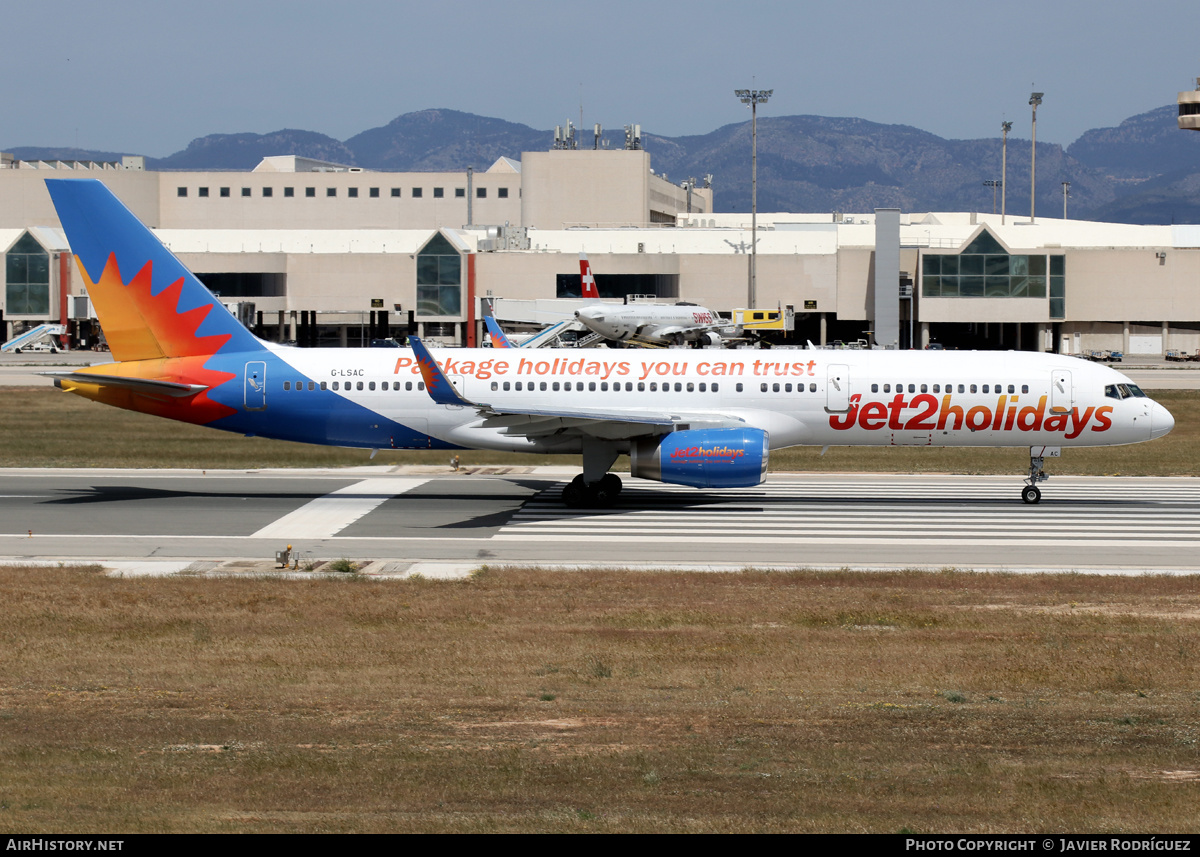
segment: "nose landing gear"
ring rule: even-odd
[[[1030,447],[1030,462],[1029,475],[1025,481],[1025,486],[1022,490],[1021,495],[1024,504],[1038,504],[1041,498],[1041,492],[1036,484],[1048,480],[1049,476],[1044,471],[1044,457],[1058,457],[1061,453],[1061,449],[1057,447]]]

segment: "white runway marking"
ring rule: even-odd
[[[836,484],[826,480],[774,480],[756,488],[720,492],[720,503],[711,502],[714,494],[676,486],[629,484],[616,508],[605,510],[569,510],[562,506],[553,488],[527,504],[494,538],[501,541],[551,542],[617,539],[624,543],[726,544],[743,538],[764,539],[772,544],[869,545],[1032,546],[1078,542],[1115,547],[1163,547],[1200,548],[1200,485],[1113,481],[1103,486],[1058,483],[1046,489],[1042,505],[1024,506],[1015,496],[1014,484],[945,480],[914,480],[895,485],[848,480]]]
[[[252,534],[251,538],[319,539],[332,537],[393,497],[416,488],[431,480],[412,478],[377,478],[364,480],[314,500]]]

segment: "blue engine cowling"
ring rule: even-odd
[[[759,484],[765,479],[769,455],[768,435],[764,430],[750,428],[724,428],[680,431],[658,437],[638,439],[631,447],[631,475],[635,477],[702,488],[726,488],[751,487]]]

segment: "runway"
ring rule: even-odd
[[[1055,477],[1043,485],[1044,500],[1035,507],[1019,502],[1020,477],[806,474],[780,474],[754,489],[707,491],[628,479],[618,507],[607,510],[567,510],[557,496],[574,471],[555,468],[479,468],[467,475],[433,467],[365,467],[348,470],[239,472],[0,469],[0,558],[15,560],[179,561],[269,558],[289,543],[309,557],[414,562],[569,564],[573,566],[942,568],[1191,572],[1196,567],[1200,538],[1200,479]]]

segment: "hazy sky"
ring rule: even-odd
[[[452,3],[351,0],[324,2],[113,0],[107,2],[0,0],[6,38],[0,59],[5,91],[0,103],[0,146],[67,146],[165,156],[206,134],[302,128],[344,139],[416,109],[450,108],[546,128],[582,119],[612,129],[636,122],[647,132],[673,136],[704,133],[748,118],[749,110],[734,99],[734,88],[775,89],[761,116],[815,114],[911,125],[950,138],[995,137],[1004,118],[1014,121],[1014,136],[1029,137],[1031,89],[1046,92],[1038,117],[1038,140],[1068,144],[1085,131],[1170,103],[1200,75],[1198,0],[1011,0],[1007,2],[832,0],[821,2],[657,2],[653,0],[516,0]]]

